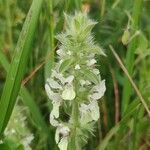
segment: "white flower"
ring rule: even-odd
[[[90,81],[81,79],[80,82],[81,86],[88,85],[92,84],[91,83]]]
[[[91,103],[87,105],[85,104],[81,104],[80,109],[79,107],[80,112],[80,116],[81,116],[80,120],[81,124],[85,124],[94,120],[95,121],[97,121],[99,118],[100,117],[99,108],[98,104],[96,100],[93,100],[89,102]]]
[[[99,75],[100,73],[98,69],[95,68],[92,70],[95,75]]]
[[[75,70],[77,70],[81,69],[79,64],[78,63],[75,67]]]
[[[54,79],[50,78],[48,78],[47,81],[51,88],[56,89],[62,89],[61,85],[57,83]]]
[[[100,99],[104,94],[106,90],[105,81],[106,80],[102,80],[99,84],[93,87],[91,91],[92,94],[90,96],[91,99],[96,100]]]
[[[59,49],[55,52],[62,58],[66,55],[64,51],[65,50]]]
[[[54,78],[55,77],[57,79],[63,84],[65,83],[65,79],[62,74],[57,72],[54,70],[52,70],[52,74],[51,77]]]
[[[69,85],[73,83],[72,82],[74,78],[74,77],[75,76],[71,75],[65,79],[65,83],[68,83]]]
[[[53,108],[50,114],[50,121],[51,125],[56,126],[58,126],[59,122],[57,120],[59,117],[59,107],[61,106],[63,98],[65,100],[73,100],[75,98],[75,94],[76,95],[72,84],[74,77],[75,76],[71,75],[66,78],[64,78],[62,74],[58,73],[57,72],[53,70],[52,73],[52,78],[48,78],[47,81],[47,83],[45,85],[45,89],[48,96],[51,101],[52,99]],[[62,83],[60,83],[59,85],[58,80]],[[52,79],[55,78],[57,79],[57,80]],[[55,89],[55,93],[54,91]]]
[[[29,146],[34,138],[33,134],[29,135],[29,136],[24,138],[22,141],[22,143],[25,149],[30,150],[31,150],[30,146]]]
[[[45,84],[45,89],[48,96],[50,100],[55,101],[61,101],[61,97],[60,97],[59,93],[57,93],[53,92],[48,84]]]
[[[45,89],[50,100],[51,99],[52,100],[53,108],[50,114],[50,122],[53,126],[57,126],[58,125],[58,121],[56,120],[59,116],[59,108],[61,104],[62,99],[59,94],[60,93],[55,93],[53,92],[48,84],[45,84]]]
[[[99,108],[97,101],[93,100],[93,102],[92,100],[90,104],[91,116],[94,121],[97,121],[99,118],[100,117]]]
[[[68,127],[61,124],[57,127],[55,135],[55,140],[58,145],[58,146],[60,149],[61,150],[67,150],[68,144],[68,139],[70,131],[70,129]]]
[[[50,113],[50,117],[49,120],[52,126],[56,126],[55,127],[59,125],[59,122],[57,121],[52,113]]]
[[[76,94],[72,86],[66,86],[63,92],[62,93],[62,98],[65,100],[73,100],[75,98]]]
[[[88,61],[87,62],[87,66],[91,66],[95,64],[97,62],[94,58]]]
[[[61,150],[67,150],[68,144],[68,137],[63,137],[65,138],[62,138],[58,145],[58,146],[60,149]]]

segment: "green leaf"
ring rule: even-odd
[[[12,62],[8,73],[7,76],[4,88],[1,99],[0,104],[0,108],[1,112],[0,117],[0,134],[2,134],[8,122],[14,106],[16,101],[17,96],[21,85],[21,81],[23,76],[27,61],[28,58],[31,51],[30,50],[31,45],[33,40],[33,36],[35,32],[40,11],[43,0],[33,0],[32,4],[29,11],[21,32],[17,44]]]
[[[83,69],[83,71],[82,72],[86,79],[96,84],[98,84],[99,83],[99,79],[98,78],[93,72],[89,70]]]
[[[62,73],[69,69],[70,65],[73,63],[73,59],[68,59],[64,60],[61,64],[59,68],[59,71]]]

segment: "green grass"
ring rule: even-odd
[[[107,89],[105,95],[98,105],[100,105],[101,117],[99,122],[95,126],[94,136],[90,136],[84,149],[90,150],[97,149],[102,150],[106,149],[111,150],[136,150],[141,149],[148,150],[150,147],[150,92],[150,42],[150,12],[149,14],[150,6],[148,0],[125,0],[127,1],[116,0],[112,1],[100,0],[55,0],[28,0],[24,1],[16,0],[0,0],[0,92],[1,96],[0,103],[0,141],[3,140],[5,144],[0,144],[0,149],[17,150],[17,145],[20,141],[16,141],[4,135],[6,130],[14,108],[20,106],[27,107],[29,113],[23,115],[27,117],[26,122],[26,127],[30,129],[32,134],[34,135],[34,139],[31,145],[32,149],[41,150],[57,150],[58,148],[55,142],[55,129],[49,124],[49,114],[52,108],[51,102],[47,97],[44,88],[45,80],[50,76],[54,63],[57,59],[55,52],[58,48],[59,43],[55,37],[59,33],[65,30],[64,12],[72,14],[76,11],[87,11],[90,17],[98,22],[93,31],[96,41],[105,51],[107,57],[97,57],[98,64],[96,67],[101,71],[102,79],[106,79],[106,85]],[[139,30],[140,34],[135,36],[128,44],[124,45],[121,41],[124,31],[128,24],[130,15],[130,22],[129,26],[130,38]],[[21,82],[31,74],[33,74],[24,86]],[[68,68],[69,62],[62,69]],[[41,65],[37,72],[34,72],[40,64]],[[67,119],[66,114],[61,118]],[[23,113],[21,111],[17,113]]]

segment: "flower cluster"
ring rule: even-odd
[[[29,128],[27,126],[27,122],[26,118],[27,120],[26,114],[27,116],[27,108],[25,106],[21,106],[18,104],[16,104],[11,117],[9,121],[8,125],[4,133],[5,137],[5,141],[10,140],[15,143],[18,143],[15,145],[20,146],[21,144],[24,148],[25,149],[30,150],[32,149],[31,146],[30,146],[34,138],[34,136],[31,132]]]
[[[101,49],[94,41],[91,32],[92,28],[97,23],[88,18],[87,14],[77,13],[73,16],[69,16],[65,14],[66,28],[65,33],[58,34],[56,38],[60,41],[61,44],[56,52],[58,56],[58,60],[53,68],[51,76],[47,80],[45,87],[47,94],[53,105],[53,108],[50,114],[50,122],[53,126],[57,127],[56,132],[55,139],[58,146],[61,150],[67,150],[68,144],[71,140],[70,141],[71,137],[76,136],[75,139],[82,136],[79,135],[83,132],[81,130],[86,128],[88,124],[91,124],[99,119],[99,110],[98,101],[104,94],[106,89],[105,84],[105,80],[101,80],[100,72],[96,67],[96,62],[95,55],[105,55]],[[59,114],[60,110],[63,110],[69,118],[69,119],[64,118]],[[76,128],[76,133],[72,132]]]

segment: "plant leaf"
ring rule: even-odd
[[[32,43],[34,33],[36,28],[39,15],[41,7],[43,0],[33,0],[32,4],[29,11],[21,32],[19,38],[15,51],[15,52],[9,71],[7,75],[5,84],[1,99],[0,104],[0,108],[1,112],[0,117],[0,134],[2,134],[5,128],[6,127],[11,114],[16,101],[17,96],[21,85],[21,81],[23,76],[25,67],[27,62],[27,58],[29,57],[30,51],[30,47]]]

